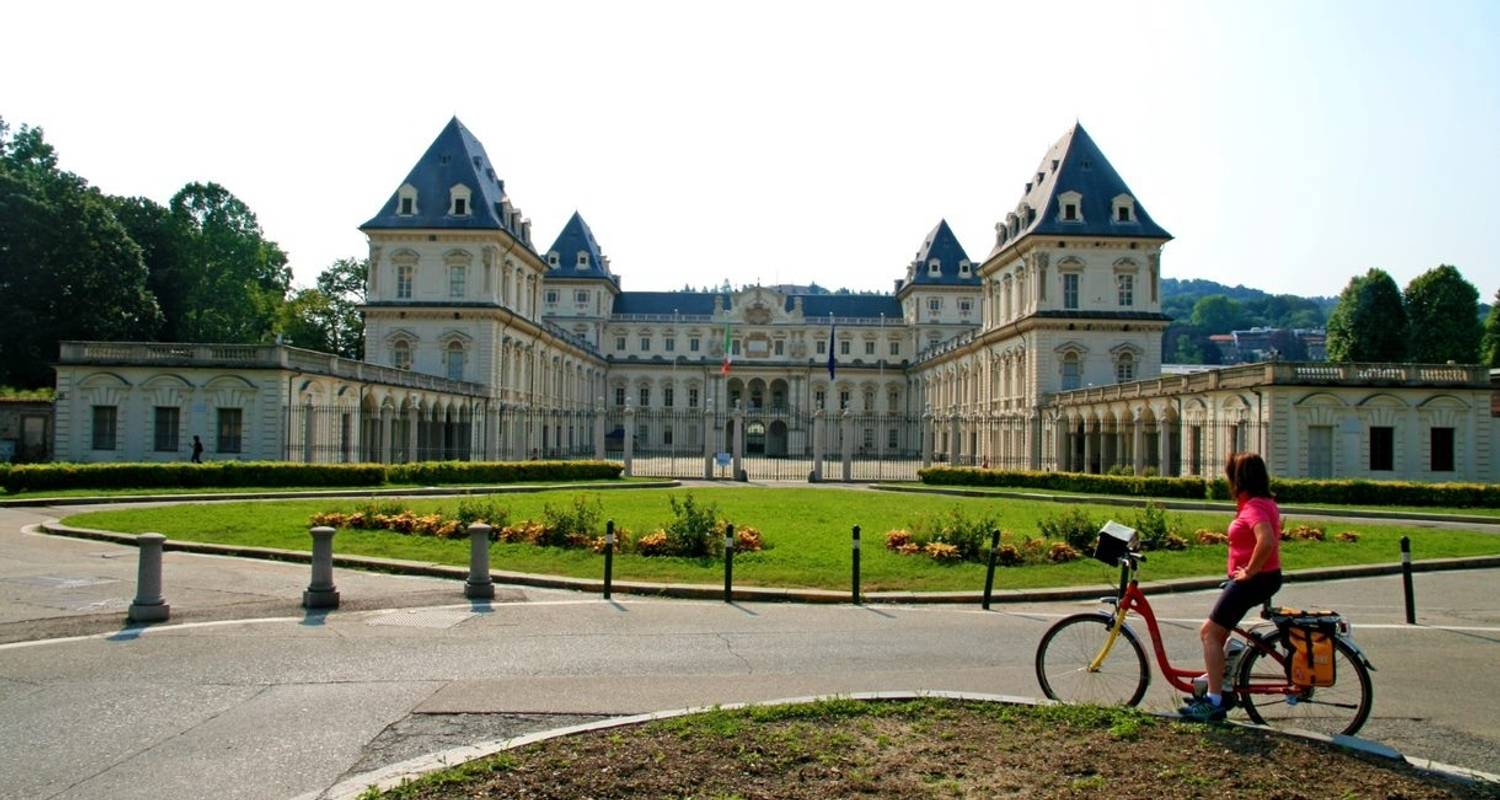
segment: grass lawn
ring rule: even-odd
[[[813,703],[723,710],[555,738],[434,772],[383,793],[372,788],[360,800],[441,800],[484,797],[522,797],[543,800],[580,797],[765,798],[1109,797],[1154,800],[1165,797],[1312,797],[1495,798],[1493,786],[1450,783],[1398,762],[1369,758],[1322,743],[1276,736],[1265,730],[1167,721],[1130,709],[1077,706],[1027,706],[942,700],[870,701],[839,699]]]
[[[1037,519],[1064,511],[1060,504],[1007,498],[968,498],[830,488],[739,488],[691,489],[696,500],[717,504],[721,517],[762,530],[767,550],[735,555],[736,584],[789,588],[846,589],[850,575],[850,525],[863,527],[862,580],[864,590],[977,590],[983,586],[984,566],[972,563],[941,565],[924,556],[900,556],[883,548],[885,530],[910,526],[920,516],[958,508],[971,516],[988,515],[1012,535],[1035,536]],[[74,526],[136,533],[154,530],[172,539],[309,550],[308,516],[320,511],[353,511],[358,501],[324,499],[209,504],[94,512],[66,518]],[[1398,561],[1398,538],[1410,534],[1416,559],[1500,553],[1500,535],[1364,523],[1329,526],[1329,538],[1344,529],[1360,532],[1360,542],[1283,542],[1282,557],[1286,569]],[[606,515],[638,536],[663,525],[669,518],[668,495],[686,495],[683,489],[629,489],[604,492],[564,491],[499,496],[513,521],[540,518],[543,504],[563,505],[580,494],[601,500]],[[342,529],[334,542],[338,553],[467,565],[468,541]],[[588,551],[498,543],[492,546],[493,569],[593,578],[602,576],[602,556]],[[722,564],[716,560],[622,555],[615,558],[616,579],[709,584],[722,580]],[[1068,563],[1001,568],[997,581],[1001,589],[1112,583],[1115,569],[1086,558]],[[1142,572],[1143,580],[1224,574],[1226,547],[1195,545],[1186,551],[1154,553]],[[1199,527],[1223,531],[1230,517],[1220,513],[1170,514],[1188,536]],[[414,499],[405,504],[419,513],[456,508],[454,499]],[[1098,520],[1113,518],[1129,523],[1134,510],[1082,505]]]
[[[920,491],[957,490],[1002,495],[1041,494],[1080,498],[1109,497],[1143,503],[1148,499],[1182,502],[1204,502],[1217,504],[1227,509],[1234,507],[1228,501],[1184,498],[1149,498],[1064,491],[1039,488],[1017,487],[971,486],[925,484],[920,482],[884,482],[879,485]],[[1371,511],[1394,511],[1493,517],[1500,522],[1500,508],[1477,507],[1382,505],[1377,506],[1303,502],[1287,505],[1292,508],[1313,509]]]
[[[493,482],[430,485],[416,484],[384,484],[376,486],[277,486],[255,487],[173,487],[68,489],[29,491],[18,493],[0,492],[0,501],[45,498],[140,496],[188,494],[197,495],[252,493],[319,492],[359,492],[427,488],[459,489],[477,486],[499,486]],[[668,479],[634,477],[633,478],[595,479],[560,482],[571,484],[612,484],[632,482],[654,482]],[[527,487],[557,485],[559,481],[523,482],[502,484],[507,487]]]

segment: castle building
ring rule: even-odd
[[[723,449],[799,463],[819,455],[919,465],[936,461],[1027,469],[1213,474],[1231,449],[1266,451],[1277,474],[1491,480],[1495,473],[1488,377],[1479,367],[1267,363],[1179,376],[1161,376],[1161,254],[1172,236],[1151,217],[1082,126],[1076,124],[1046,152],[980,262],[971,259],[945,220],[928,232],[891,293],[860,294],[791,286],[664,292],[626,290],[584,217],[575,212],[544,251],[476,136],[453,118],[362,230],[370,242],[363,363],[284,346],[67,342],[58,365],[55,453],[64,460],[182,460],[193,435],[203,436],[207,457],[320,461],[528,458],[614,454],[668,455],[660,470],[702,475],[691,461]]]

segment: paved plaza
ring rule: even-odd
[[[0,692],[0,798],[289,797],[315,794],[349,777],[435,750],[598,718],[688,706],[853,691],[938,689],[1038,695],[1031,662],[1039,635],[1057,616],[1093,606],[1087,602],[1014,605],[990,613],[967,607],[853,607],[600,598],[561,591],[501,587],[495,604],[467,605],[460,582],[336,571],[346,608],[329,614],[306,614],[296,606],[307,579],[307,566],[167,552],[164,565],[174,624],[142,630],[121,627],[134,587],[134,548],[20,532],[22,526],[64,513],[55,509],[0,509]],[[1288,586],[1278,598],[1289,604],[1333,605],[1356,621],[1356,637],[1375,663],[1376,715],[1363,734],[1416,756],[1494,771],[1500,749],[1500,701],[1484,688],[1500,654],[1500,608],[1492,599],[1500,569],[1417,575],[1421,627],[1403,626],[1399,577],[1383,577]],[[1154,597],[1158,615],[1168,618],[1173,658],[1193,658],[1196,622],[1210,602],[1211,592]],[[1174,699],[1157,678],[1148,700],[1152,709],[1169,709]]]

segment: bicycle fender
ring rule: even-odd
[[[1359,658],[1368,671],[1373,672],[1378,670],[1376,668],[1362,649],[1352,638],[1345,636],[1338,636],[1339,641],[1348,646]]]

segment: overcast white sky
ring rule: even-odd
[[[1500,286],[1495,191],[1500,185],[1500,3],[1269,2],[1261,3],[498,3],[85,3],[52,0],[7,7],[0,64],[0,117],[43,127],[64,164],[108,192],[166,200],[186,181],[219,181],[252,206],[268,235],[289,251],[299,283],[308,283],[333,258],[366,253],[358,225],[374,214],[452,114],[481,139],[544,252],[573,209],[583,212],[628,289],[664,289],[720,282],[800,282],[888,291],[937,219],[946,217],[976,262],[991,250],[994,223],[1012,208],[1047,146],[1080,119],[1153,217],[1177,237],[1164,255],[1164,273],[1302,294],[1334,294],[1357,272],[1381,265],[1402,283],[1439,262],[1457,264],[1488,300]]]

